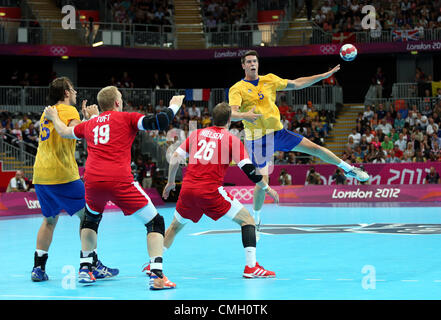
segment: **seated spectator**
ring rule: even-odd
[[[401,113],[397,113],[397,116],[394,121],[394,127],[397,131],[401,131],[403,129],[405,122],[405,121],[402,117]]]
[[[378,107],[378,110],[376,112],[378,119],[378,120],[382,120],[386,115],[386,110],[384,110],[384,106],[381,102]]]
[[[192,107],[188,110],[190,119],[194,119],[202,117],[201,116],[201,110],[197,107],[195,103],[193,103]]]
[[[371,107],[372,106],[368,105],[367,104],[366,109],[363,114],[363,119],[365,119],[370,122],[374,115],[374,113],[371,109]]]
[[[354,142],[354,141],[353,137],[349,136],[348,138],[348,142],[345,146],[345,147],[350,149],[353,150],[355,149],[356,145]]]
[[[407,144],[407,140],[404,139],[404,135],[401,133],[399,135],[399,139],[396,141],[395,141],[394,145],[398,146],[399,149],[404,152],[405,148],[406,150]]]
[[[395,158],[399,160],[400,161],[395,161],[397,162],[401,162],[403,158],[404,154],[402,150],[397,146],[399,145],[394,145],[393,153]]]
[[[421,150],[417,150],[419,151],[416,151],[415,156],[412,160],[412,162],[427,162],[427,160],[422,153]]]
[[[205,128],[211,126],[212,121],[209,113],[204,113],[204,115],[203,115],[201,123],[203,128]]]
[[[282,185],[292,185],[292,176],[284,169],[282,169],[280,173],[280,175],[278,179],[281,186]]]
[[[404,152],[404,157],[408,159],[412,159],[413,158],[415,154],[415,149],[414,151],[413,146],[411,142],[408,142],[407,145],[407,147]]]
[[[392,150],[394,146],[393,142],[390,140],[389,136],[386,135],[384,138],[384,140],[381,144],[382,148],[387,151],[390,150]]]
[[[274,163],[276,165],[283,165],[288,164],[287,160],[285,158],[285,153],[282,151],[278,151],[277,153],[276,151]]]
[[[17,170],[15,177],[11,178],[11,180],[9,182],[6,192],[26,192],[28,187],[27,186],[24,177],[23,171],[19,170]]]
[[[383,117],[383,118],[378,126],[377,126],[376,130],[381,129],[384,134],[387,135],[389,134],[392,127],[392,125],[386,121],[385,117]]]
[[[354,144],[358,145],[360,142],[361,138],[361,134],[358,132],[357,132],[355,128],[353,128],[351,134],[349,134],[348,139],[352,137],[353,141]]]
[[[430,167],[430,171],[429,172],[426,176],[424,180],[424,184],[439,184],[440,182],[440,176],[438,172],[437,173],[435,169],[432,165],[432,167]]]

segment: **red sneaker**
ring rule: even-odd
[[[274,278],[275,276],[275,272],[271,271],[265,269],[256,262],[255,266],[251,268],[245,265],[245,269],[243,275],[244,278]]]
[[[176,288],[176,284],[172,282],[171,282],[164,274],[162,279],[158,278],[155,274],[151,273],[150,277],[149,286],[150,290],[157,290],[172,289]]]

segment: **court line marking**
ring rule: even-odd
[[[404,279],[399,281],[406,282],[418,282],[419,280]]]
[[[336,279],[336,281],[352,281],[355,279],[351,279],[339,278],[341,279]]]
[[[317,278],[307,278],[303,280],[312,281],[319,281],[323,279]]]

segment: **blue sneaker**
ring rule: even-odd
[[[113,277],[119,274],[119,269],[114,268],[116,269],[109,268],[103,265],[100,260],[97,261],[97,265],[94,269],[93,267],[93,276],[97,279],[101,279]]]
[[[34,267],[31,273],[31,280],[35,282],[40,282],[49,280],[47,273],[39,267]]]
[[[82,267],[79,272],[78,279],[79,283],[86,284],[90,284],[96,282],[96,280],[92,272],[91,273],[87,267]]]

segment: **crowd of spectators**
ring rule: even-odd
[[[172,3],[167,0],[112,0],[110,2],[112,13],[113,21],[119,23],[141,24],[154,25],[173,25],[173,12],[174,8]]]
[[[427,29],[441,28],[441,0],[430,1],[426,0],[379,0],[375,1],[357,0],[325,0],[317,11],[313,20],[327,32],[348,32],[361,31],[363,17],[367,14],[363,14],[361,10],[366,5],[372,5],[376,10],[376,30],[391,30],[395,29],[406,30],[418,29],[422,33]]]
[[[201,9],[204,21],[204,24],[209,32],[216,32],[227,31],[231,24],[236,30],[241,30],[243,26],[242,25],[246,23],[256,22],[253,18],[249,16],[247,9],[250,0],[201,0]]]
[[[421,111],[415,104],[408,107],[406,103],[400,104],[379,104],[375,106],[367,105],[364,112],[359,114],[345,147],[342,158],[353,163],[390,163],[413,162],[441,161],[441,98],[434,106],[426,105]]]

